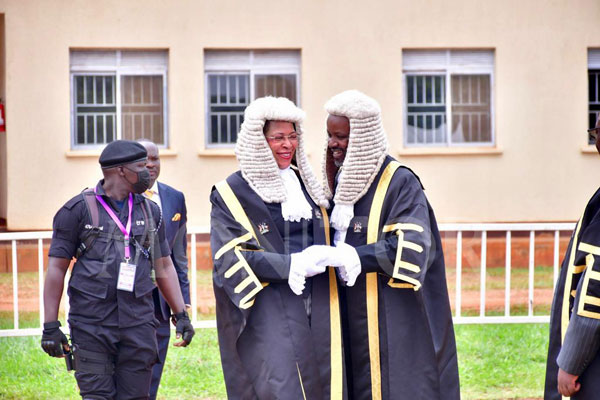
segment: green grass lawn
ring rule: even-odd
[[[462,399],[478,399],[533,398],[542,396],[548,332],[548,324],[505,324],[501,325],[459,325],[455,326],[457,342]],[[66,371],[64,361],[48,357],[39,346],[39,336],[29,337],[0,338],[0,399],[79,399],[73,374]],[[226,399],[215,328],[198,330],[191,347],[183,349],[170,347],[159,393],[159,399]]]

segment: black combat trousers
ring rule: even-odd
[[[156,322],[148,322],[134,327],[124,328],[109,326],[93,325],[70,321],[71,337],[74,348],[74,354],[76,365],[75,377],[79,387],[81,396],[84,400],[109,399],[121,400],[148,399],[153,365],[157,362],[158,358],[156,335]]]

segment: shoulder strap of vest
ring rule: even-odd
[[[89,215],[91,219],[92,225],[93,227],[97,227],[99,224],[99,220],[98,205],[93,188],[87,188],[81,193],[85,201],[86,207]]]
[[[91,188],[86,188],[81,194],[85,202],[88,215],[91,221],[91,226],[89,229],[85,229],[80,235],[80,243],[76,252],[76,258],[80,258],[88,249],[92,247],[99,234],[99,217],[97,201],[95,197],[94,190]]]

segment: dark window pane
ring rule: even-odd
[[[229,87],[229,103],[233,104],[237,103],[237,80],[235,76],[230,76],[228,77]]]
[[[427,104],[431,104],[433,101],[433,77],[429,76],[425,77],[425,100]]]
[[[90,76],[86,76],[88,77],[85,77],[85,86],[86,84],[85,91],[85,103],[89,104],[93,104],[94,100],[94,93],[93,89],[94,77]]]
[[[242,104],[247,104],[249,103],[248,98],[249,98],[248,89],[248,84],[249,78],[248,74],[243,76],[238,76],[238,89],[239,103]]]
[[[109,114],[106,118],[106,143],[111,143],[114,139],[114,134],[115,120],[113,116]]]
[[[114,89],[113,91],[114,83],[114,77],[107,77],[105,81],[105,89],[106,103],[109,104],[114,104]]]
[[[227,77],[225,76],[220,76],[219,79],[219,103],[226,103],[227,101],[227,92],[226,94],[227,88]]]
[[[211,143],[219,143],[218,124],[218,118],[216,115],[212,115],[210,121],[211,119],[210,127],[211,125]]]
[[[103,115],[99,115],[97,116],[96,117],[96,135],[97,139],[96,143],[105,143],[104,134],[104,117]]]
[[[445,132],[446,128],[444,123],[442,122],[447,111],[443,94],[444,77],[440,75],[423,75],[421,76],[407,76],[407,137],[407,143],[411,144],[418,143],[445,143]]]
[[[94,117],[92,116],[87,116],[86,119],[86,143],[91,144],[95,144],[94,129]]]
[[[213,104],[217,103],[217,76],[213,75],[209,76],[209,89],[210,103]]]
[[[78,116],[76,120],[76,126],[77,137],[76,144],[85,144],[85,127],[84,116]]]
[[[77,104],[83,104],[84,102],[84,77],[80,76],[76,76],[76,98]]]
[[[95,79],[96,88],[95,92],[96,96],[95,103],[98,104],[103,104],[104,102],[103,93],[104,95],[104,88],[103,84],[104,78],[101,76],[96,76]]]
[[[444,90],[444,81],[443,77],[437,76],[435,78],[435,102],[438,103],[444,103],[444,96],[443,98]]]
[[[248,103],[249,97],[248,93],[249,89],[249,74],[227,74],[225,75],[209,75],[208,79],[209,83],[210,99],[208,107],[208,116],[209,122],[208,127],[209,133],[209,142],[215,144],[219,143],[226,144],[235,142],[237,137],[237,133],[241,123],[239,118],[243,113]]]
[[[237,115],[230,115],[229,118],[229,132],[230,140],[228,140],[232,143],[236,141],[237,131],[239,127],[238,128],[237,121]]]
[[[227,122],[228,120],[226,115],[221,115],[220,118],[220,128],[219,126],[220,134],[220,142],[223,143],[228,143],[227,126]]]

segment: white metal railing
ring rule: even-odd
[[[553,246],[553,281],[555,286],[558,275],[559,257],[560,231],[573,231],[575,223],[486,223],[469,224],[462,223],[458,224],[439,224],[440,232],[457,232],[456,241],[456,282],[454,323],[462,324],[467,323],[518,323],[549,322],[549,315],[533,315],[535,253],[535,232],[554,232]],[[503,316],[485,316],[487,252],[487,235],[489,231],[506,232],[504,314]],[[462,233],[466,232],[481,232],[480,298],[479,307],[479,316],[461,316],[462,294]],[[518,231],[529,232],[528,292],[528,310],[526,316],[510,315],[511,281],[511,263],[512,245],[511,241],[512,233]]]
[[[556,284],[559,265],[559,243],[561,231],[572,231],[575,223],[499,223],[479,224],[462,223],[458,224],[439,224],[440,232],[456,232],[456,282],[454,322],[458,324],[473,323],[516,323],[549,322],[549,315],[533,315],[535,253],[535,232],[554,232],[553,278]],[[43,239],[51,239],[52,233],[48,231],[28,232],[0,233],[0,242],[11,242],[13,317],[13,329],[0,329],[0,336],[16,336],[39,335],[44,320],[43,307],[44,259],[43,250]],[[37,240],[38,260],[39,327],[35,328],[19,328],[19,321],[17,246],[17,241],[28,241]],[[486,292],[486,280],[487,232],[506,232],[504,316],[487,316],[485,312]],[[480,296],[478,316],[462,316],[462,280],[463,232],[481,232]],[[528,304],[528,310],[526,316],[510,315],[511,288],[511,255],[512,251],[511,234],[518,231],[529,232]],[[196,328],[215,328],[217,323],[213,320],[198,320],[197,275],[196,247],[197,235],[209,233],[209,226],[188,228],[191,251],[189,255],[190,287],[192,308],[191,319]],[[65,284],[65,293],[61,303],[67,316],[68,313],[68,302]],[[0,293],[1,297],[8,293]]]

